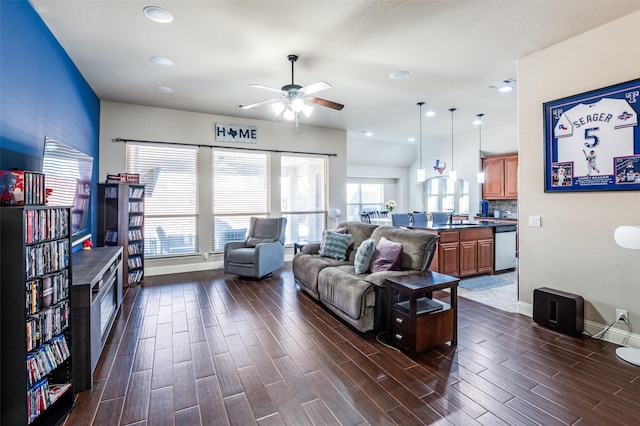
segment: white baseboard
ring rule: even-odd
[[[217,269],[223,269],[223,262],[220,256],[213,257],[215,256],[208,257],[207,261],[195,256],[190,258],[185,257],[185,259],[190,259],[191,263],[179,263],[175,262],[171,264],[166,264],[170,262],[165,262],[165,264],[158,264],[162,261],[151,261],[145,262],[145,276],[151,276],[198,271]],[[290,261],[294,258],[292,253],[290,254],[285,254],[285,261]]]
[[[640,348],[640,335],[624,330],[625,329],[611,327],[601,338],[601,340],[620,345],[625,346]],[[585,335],[595,335],[603,331],[609,325],[605,325],[591,321],[585,319],[584,323],[585,329]],[[533,317],[533,306],[534,305],[518,301],[517,308],[518,313],[531,317]]]

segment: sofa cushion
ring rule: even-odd
[[[400,265],[400,269],[407,270],[423,271],[428,269],[431,259],[431,255],[436,248],[436,244],[438,240],[438,236],[424,231],[388,226],[379,226],[373,233],[371,237],[377,242],[383,237],[391,241],[402,243],[403,247],[403,251]]]
[[[351,238],[351,234],[341,234],[329,231],[325,235],[325,240],[319,254],[324,257],[329,257],[338,260],[346,260],[346,252]]]
[[[345,234],[347,233],[347,229],[346,227],[342,227],[340,228],[339,228],[331,230],[323,230],[322,232],[322,236],[320,244],[320,249],[321,251],[324,246],[325,238],[327,232],[335,232],[341,234]]]
[[[318,280],[318,291],[323,302],[329,304],[343,312],[353,319],[359,319],[364,311],[364,307],[375,305],[375,300],[372,284],[356,276],[349,272],[350,266],[339,267],[325,268],[320,272]],[[343,268],[347,268],[346,272]]]
[[[361,243],[356,252],[354,261],[355,273],[358,274],[362,274],[368,272],[375,252],[375,241],[372,239],[367,239]]]
[[[347,227],[347,233],[351,235],[351,241],[348,247],[346,256],[348,261],[353,264],[355,259],[355,255],[358,247],[365,240],[372,237],[372,234],[377,227],[376,225],[352,221],[339,224],[338,227]]]
[[[394,270],[398,270],[403,250],[403,244],[394,242],[382,237],[376,246],[374,256],[371,265],[371,271],[376,272]]]
[[[340,261],[326,257],[322,257],[317,254],[308,254],[299,252],[293,259],[293,265],[292,267],[295,280],[304,290],[314,298],[319,299],[318,290],[318,278],[320,271],[326,268],[349,264],[345,261]]]

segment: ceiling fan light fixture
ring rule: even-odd
[[[288,108],[284,111],[283,116],[286,120],[292,120],[295,118],[296,114],[295,112]]]
[[[285,107],[285,105],[281,102],[277,102],[272,104],[272,108],[277,117],[278,116],[284,111]]]
[[[314,109],[313,106],[309,105],[304,105],[302,111],[307,118],[311,115]]]
[[[305,104],[303,99],[299,97],[295,97],[291,102],[290,106],[293,111],[297,113],[302,111],[305,105]]]

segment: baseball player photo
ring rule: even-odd
[[[568,186],[572,185],[572,163],[563,163],[561,164],[554,164],[552,167],[552,186]]]

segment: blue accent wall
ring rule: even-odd
[[[31,5],[25,0],[0,1],[0,169],[13,169],[40,170],[45,137],[50,137],[94,157],[91,211],[95,211],[96,203],[99,139],[100,101],[56,39]],[[96,214],[91,214],[91,230],[96,228]]]

